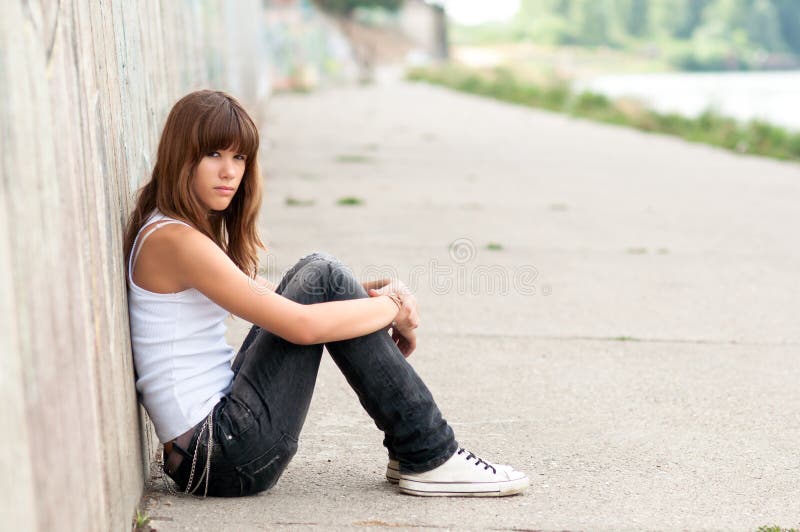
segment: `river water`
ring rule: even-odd
[[[800,132],[800,71],[776,72],[694,73],[669,73],[622,75],[604,75],[579,81],[572,86],[577,90],[589,90],[613,97],[633,97],[645,103],[649,108],[663,112],[674,112],[693,117],[710,108],[724,115],[744,121],[756,118]]]

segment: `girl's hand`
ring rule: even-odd
[[[403,304],[394,320],[392,327],[392,337],[395,342],[405,357],[409,357],[416,347],[416,334],[414,330],[419,326],[419,315],[416,300],[407,287],[401,281],[394,281],[378,289],[369,288],[368,293],[371,297],[375,297],[392,293],[396,293],[401,296]]]
[[[392,328],[392,338],[404,357],[408,358],[416,348],[416,334],[413,329],[409,329],[402,333],[396,328]]]
[[[419,316],[416,299],[407,287],[401,281],[394,281],[378,289],[369,289],[368,293],[371,297],[375,297],[394,293],[400,295],[402,302],[402,306],[398,311],[393,324],[393,329],[404,331],[416,329],[419,325]]]

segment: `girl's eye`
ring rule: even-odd
[[[207,156],[211,157],[215,157],[219,156],[219,152],[214,151],[206,154]]]
[[[246,156],[243,154],[238,154],[234,157],[241,160],[246,160]]]

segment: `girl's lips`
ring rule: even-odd
[[[214,190],[223,195],[231,195],[234,193],[234,189],[227,187],[214,187]]]

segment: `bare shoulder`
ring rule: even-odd
[[[160,263],[162,273],[168,278],[174,281],[180,289],[195,288],[219,303],[220,295],[236,286],[248,286],[250,282],[248,278],[213,240],[196,229],[180,224],[170,224],[159,229],[153,235],[154,240],[150,256]]]
[[[140,233],[140,239],[149,234],[142,244],[137,244],[140,248],[139,253],[133,268],[132,276],[136,285],[148,291],[159,293],[176,293],[190,288],[182,278],[180,269],[173,259],[187,243],[202,239],[211,245],[216,246],[213,242],[194,228],[182,224],[172,223],[159,226],[162,222],[158,221],[145,226]]]

